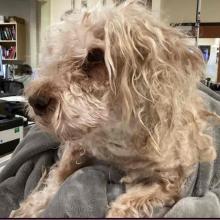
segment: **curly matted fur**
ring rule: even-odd
[[[207,119],[202,101],[197,91],[196,85],[202,76],[204,69],[204,62],[198,49],[190,44],[186,36],[178,31],[155,20],[150,13],[139,1],[127,1],[122,5],[104,8],[99,7],[79,13],[74,13],[68,16],[53,28],[45,45],[39,72],[40,77],[30,85],[26,92],[30,103],[29,113],[41,127],[57,135],[62,142],[63,155],[58,164],[52,168],[46,181],[46,187],[40,190],[36,190],[23,202],[18,210],[12,212],[11,217],[37,217],[42,213],[62,182],[92,156],[105,161],[123,170],[127,175],[122,179],[127,185],[127,192],[119,197],[110,207],[107,217],[151,217],[156,206],[171,205],[181,197],[181,190],[194,165],[200,161],[209,161],[215,159],[215,152],[211,138],[207,133]],[[36,105],[36,96],[47,100],[47,107]]]

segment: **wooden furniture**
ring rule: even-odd
[[[12,63],[10,64],[19,63],[25,61],[26,47],[25,42],[26,44],[26,39],[25,24],[24,22],[20,23],[13,21],[14,22],[6,23],[0,23],[0,32],[4,32],[3,36],[0,36],[0,44],[2,48],[5,48],[5,50],[11,50],[15,49],[15,53],[14,56],[10,57],[3,57],[3,63]],[[12,30],[14,31],[14,35],[13,35],[10,33],[12,32],[7,30]],[[6,38],[5,36],[6,34]]]

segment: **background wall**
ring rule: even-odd
[[[51,0],[50,3],[50,16],[51,24],[58,22],[59,22],[61,17],[64,13],[66,11],[71,9],[71,0]]]
[[[51,5],[50,4],[50,0],[44,0],[42,1],[38,1],[37,4],[37,59],[37,64],[39,61],[39,56],[41,45],[41,43],[44,38],[51,23],[50,9]]]
[[[196,14],[196,0],[160,0],[161,2],[160,10],[161,12],[161,18],[169,23],[176,23],[187,22],[192,23],[190,22],[195,22]],[[220,0],[202,0],[201,15],[201,22],[220,22]]]
[[[38,58],[39,50],[41,43],[40,43],[44,37],[50,25],[59,21],[64,12],[73,8],[73,6],[77,9],[81,8],[81,0],[13,0],[0,0],[0,15],[12,16],[16,16],[24,18],[26,22],[26,62],[34,68],[38,66]],[[190,22],[195,22],[196,0],[152,0],[152,10],[154,15],[159,17],[163,20],[169,23]],[[201,19],[202,22],[220,22],[220,0],[202,0],[202,4]],[[99,0],[87,0],[88,8],[93,7]],[[104,0],[105,4],[112,4],[113,0]],[[99,1],[103,2],[103,0]]]

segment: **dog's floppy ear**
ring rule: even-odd
[[[117,7],[117,13],[107,20],[105,27],[105,41],[106,45],[105,54],[106,65],[110,74],[110,79],[113,87],[122,98],[123,106],[123,114],[128,118],[133,114],[138,115],[143,102],[153,103],[154,106],[160,103],[160,107],[169,109],[171,116],[175,108],[172,104],[177,102],[181,105],[190,93],[190,90],[195,88],[196,83],[203,72],[204,64],[200,53],[195,47],[190,45],[184,35],[173,29],[162,24],[153,18],[146,8],[134,2],[131,4],[124,4],[124,6]],[[183,93],[186,97],[182,97]],[[162,117],[160,114],[158,117]]]
[[[135,4],[122,6],[116,8],[116,13],[107,20],[105,27],[105,60],[106,66],[110,75],[110,81],[117,94],[121,108],[122,116],[126,121],[130,121],[131,118],[139,121],[149,138],[147,144],[143,149],[153,149],[157,155],[164,151],[171,151],[167,148],[175,144],[175,148],[181,148],[184,152],[188,151],[190,157],[194,154],[188,146],[197,146],[199,151],[203,152],[204,158],[208,159],[213,158],[214,152],[210,147],[212,144],[209,138],[201,133],[204,127],[205,123],[200,116],[200,111],[204,108],[198,95],[196,86],[204,71],[204,63],[201,53],[198,48],[192,45],[182,33],[155,20],[150,14],[145,7],[139,5]],[[192,162],[192,158],[187,158],[184,162],[187,166]],[[167,143],[172,139],[177,140],[182,143]]]

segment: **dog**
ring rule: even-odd
[[[181,194],[184,184],[198,162],[214,160],[216,155],[212,139],[208,132],[208,119],[209,115],[197,90],[197,84],[204,73],[204,62],[198,49],[190,43],[188,38],[181,32],[156,20],[140,1],[132,0],[116,6],[102,8],[98,7],[78,13],[75,12],[65,17],[62,22],[56,25],[50,33],[43,50],[39,71],[39,78],[31,83],[25,92],[29,102],[29,114],[39,126],[58,137],[62,144],[60,148],[62,152],[62,156],[58,163],[50,170],[43,189],[37,189],[28,196],[20,205],[19,209],[13,211],[10,217],[39,217],[67,177],[87,163],[92,157],[96,158],[121,169],[125,174],[121,181],[127,185],[126,192],[117,198],[109,207],[106,217],[152,217],[156,208],[166,206],[171,206],[181,198]]]

